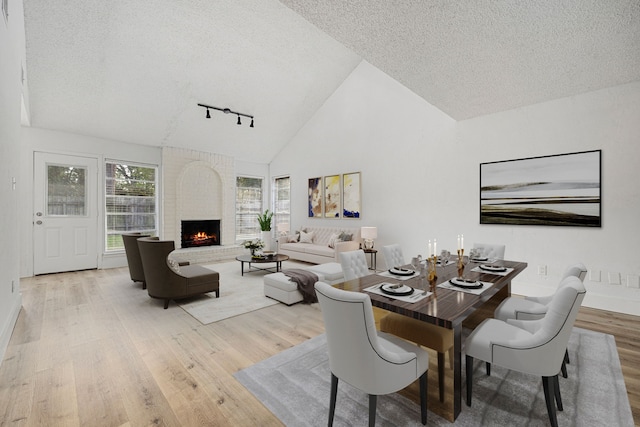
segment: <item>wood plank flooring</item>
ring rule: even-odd
[[[152,425],[177,426],[282,426],[280,422],[232,376],[236,372],[324,332],[321,314],[318,307],[299,304],[290,307],[280,304],[208,325],[201,324],[172,302],[168,310],[163,310],[162,301],[151,299],[139,284],[131,281],[126,267],[40,276],[21,280],[23,307],[0,369],[0,426],[133,426]],[[640,344],[638,338],[638,317],[582,308],[575,326],[615,335],[629,397],[636,424],[640,419]],[[437,400],[437,387],[430,387],[430,400]],[[435,375],[430,381],[437,384]]]

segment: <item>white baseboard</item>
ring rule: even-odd
[[[17,295],[19,296],[15,299],[15,303],[11,309],[11,313],[3,327],[0,333],[0,365],[4,359],[5,354],[19,314],[21,307],[22,299],[20,294]]]

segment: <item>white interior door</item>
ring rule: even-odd
[[[34,274],[41,274],[97,268],[98,211],[97,206],[97,159],[57,154],[36,152],[34,156],[34,200],[33,231]]]

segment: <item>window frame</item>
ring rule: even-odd
[[[291,175],[283,175],[283,176],[272,177],[272,192],[271,203],[273,207],[274,216],[273,223],[274,229],[278,236],[279,235],[285,233],[289,233],[291,229]],[[278,195],[279,189],[277,183],[278,181],[283,179],[287,179],[289,184],[288,189],[289,196],[287,205],[289,207],[283,211],[280,211]],[[282,226],[284,224],[288,224],[288,228]],[[281,229],[285,228],[285,230]]]
[[[110,254],[124,252],[124,246],[116,248],[110,248],[109,244],[110,236],[123,234],[137,231],[154,235],[159,235],[160,213],[161,208],[159,204],[160,180],[160,169],[159,165],[140,162],[114,159],[104,159],[103,188],[103,195],[104,223],[103,234],[104,240],[103,249],[105,254]],[[154,190],[153,201],[154,205],[153,220],[154,225],[152,230],[147,228],[138,230],[127,230],[117,233],[113,232],[109,234],[109,217],[118,213],[110,213],[107,204],[108,198],[117,196],[109,194],[107,188],[109,164],[121,165],[152,169],[154,170]]]
[[[261,238],[261,231],[257,219],[257,215],[261,214],[264,210],[264,204],[265,184],[266,180],[265,177],[245,174],[238,174],[235,178],[235,230],[235,243],[241,243],[247,240]],[[253,212],[241,213],[239,203],[239,194],[238,179],[243,179],[260,180],[260,197],[252,199],[254,203],[259,199],[259,209]],[[255,219],[255,225],[256,233],[248,233],[240,232],[244,229],[242,223],[244,222],[242,216],[253,216]],[[246,187],[248,189],[255,187]]]

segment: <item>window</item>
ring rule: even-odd
[[[69,166],[47,165],[47,215],[52,216],[86,216],[86,168],[75,166]]]
[[[274,178],[273,189],[274,221],[276,233],[288,233],[290,230],[290,177]]]
[[[105,169],[105,190],[106,234],[105,238],[107,251],[120,250],[124,248],[121,235],[125,233],[138,232],[157,235],[156,182],[157,171],[155,167],[118,163],[107,162]]]
[[[263,178],[257,178],[237,176],[236,181],[236,241],[242,241],[261,237],[261,232],[257,218],[263,211]]]

